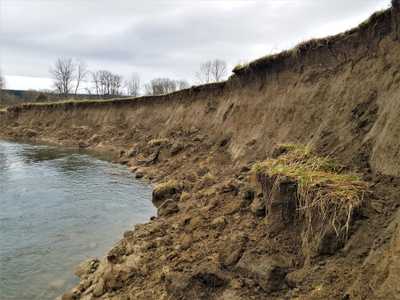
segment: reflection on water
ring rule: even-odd
[[[96,159],[90,156],[52,147],[0,142],[0,300],[53,299],[77,282],[72,273],[73,267],[86,258],[103,255],[122,235],[123,231],[137,223],[145,222],[155,212],[150,200],[151,194],[150,187],[134,180],[130,173],[123,167]]]

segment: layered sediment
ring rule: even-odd
[[[302,44],[295,49],[235,68],[235,74],[226,82],[196,87],[163,96],[116,100],[23,105],[9,108],[0,114],[1,138],[24,139],[113,152],[119,162],[129,165],[138,178],[143,177],[156,185],[153,199],[159,214],[147,223],[128,230],[117,245],[102,259],[83,263],[77,271],[82,281],[74,290],[65,294],[62,299],[336,299],[397,299],[399,274],[399,230],[400,122],[399,84],[400,80],[400,12],[395,4],[392,9],[377,13],[357,28],[339,35]],[[296,226],[285,222],[287,207],[278,210],[278,217],[267,206],[268,196],[254,177],[253,166],[276,155],[277,144],[307,144],[321,157],[330,156],[347,172],[355,172],[370,187],[362,204],[352,216],[351,226],[345,239],[327,238],[320,249],[311,253],[304,251],[300,221]]]

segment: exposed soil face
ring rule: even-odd
[[[297,56],[285,56],[276,60],[261,60],[240,71],[227,82],[194,88],[165,96],[94,103],[78,103],[15,107],[0,115],[1,138],[27,138],[32,140],[114,152],[119,162],[129,165],[138,178],[142,177],[154,183],[164,183],[155,190],[153,199],[159,215],[148,223],[127,231],[122,239],[102,260],[85,263],[77,270],[82,282],[72,291],[64,295],[63,299],[353,299],[398,299],[399,261],[399,199],[400,175],[400,103],[398,96],[400,77],[400,42],[396,39],[400,13],[393,9],[374,16],[367,25],[326,41],[324,45],[312,44],[299,50]],[[269,214],[261,189],[250,170],[255,162],[270,158],[277,143],[312,144],[318,153],[334,157],[347,169],[360,172],[370,184],[371,193],[367,195],[366,203],[354,218],[346,243],[337,248],[328,238],[324,250],[308,258],[302,250],[300,229],[284,218]]]

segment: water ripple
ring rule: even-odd
[[[135,180],[128,170],[121,166],[97,159],[84,153],[75,153],[68,150],[52,147],[12,143],[0,141],[0,294],[2,300],[28,300],[36,299],[45,300],[54,298],[77,282],[71,271],[75,265],[88,257],[101,256],[122,236],[122,232],[134,224],[144,222],[155,213],[150,201],[151,193],[150,187]]]

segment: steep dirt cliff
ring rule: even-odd
[[[80,147],[114,151],[120,162],[129,165],[137,176],[158,184],[152,201],[158,208],[158,215],[149,222],[126,232],[123,238],[101,261],[95,260],[83,263],[77,271],[82,281],[74,290],[64,295],[63,299],[335,299],[400,299],[398,258],[399,254],[400,158],[400,93],[400,12],[395,1],[392,9],[374,14],[369,20],[353,30],[339,35],[301,44],[293,50],[260,59],[245,66],[234,68],[235,75],[225,82],[197,87],[163,96],[96,102],[73,102],[12,107],[0,114],[1,137],[33,140]],[[370,187],[364,203],[352,217],[351,228],[345,240],[338,244],[336,238],[328,239],[322,248],[311,254],[304,251],[300,229],[302,225],[271,224],[272,215],[266,204],[267,196],[255,180],[252,168],[254,163],[276,156],[276,144],[309,144],[319,156],[332,156],[345,170],[357,172]]]

